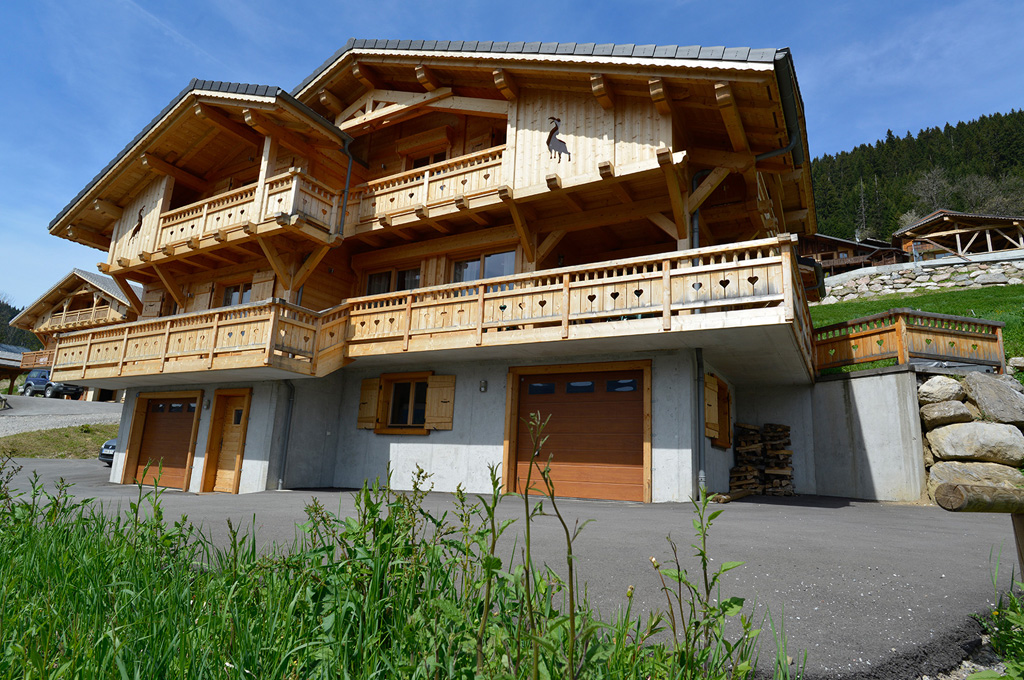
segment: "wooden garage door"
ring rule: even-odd
[[[196,398],[156,398],[148,400],[135,478],[147,484],[155,483],[162,461],[162,474],[159,481],[161,487],[182,488],[184,484],[196,407]],[[148,463],[149,468],[142,477]]]
[[[533,446],[524,419],[538,410],[543,418],[550,414],[551,418],[544,433],[548,438],[538,459],[541,469],[552,453],[551,470],[557,496],[603,499],[643,501],[643,371],[633,370],[519,376],[519,420],[516,457],[516,491],[523,492]],[[543,489],[538,469],[533,468],[534,486]]]

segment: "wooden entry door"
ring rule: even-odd
[[[208,440],[203,479],[202,491],[238,493],[248,421],[248,415],[251,398],[251,388],[242,390],[218,390],[215,394],[215,405]]]
[[[516,433],[515,491],[523,493],[533,451],[529,432],[523,419],[539,411],[542,419],[551,416],[544,434],[548,439],[536,461],[542,470],[551,454],[551,475],[556,495],[583,498],[644,501],[644,423],[645,401],[644,370],[580,371],[518,376],[518,429]],[[535,467],[532,475],[534,488],[544,490],[539,469]]]
[[[144,484],[158,483],[162,487],[186,489],[188,482],[187,473],[193,440],[193,428],[197,413],[197,397],[170,397],[145,399],[145,413],[141,439],[134,475],[136,480]]]

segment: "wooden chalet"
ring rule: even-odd
[[[488,491],[488,465],[497,466],[508,489],[520,489],[533,449],[521,419],[534,410],[552,415],[547,448],[560,494],[578,497],[662,501],[688,499],[700,484],[727,486],[730,461],[707,451],[729,451],[732,419],[743,413],[743,394],[779,386],[811,385],[814,373],[806,288],[815,288],[815,272],[797,262],[797,237],[816,232],[803,106],[789,50],[596,44],[352,40],[291,92],[264,86],[194,80],[51,222],[49,232],[105,251],[98,268],[115,282],[131,310],[122,323],[57,335],[53,364],[56,379],[129,391],[112,481],[152,480],[160,460],[164,485],[195,491],[256,491],[274,487],[353,486],[390,472],[395,488],[407,488],[417,465],[432,473],[435,490]]]
[[[955,257],[969,259],[973,255],[1024,249],[1024,217],[1003,216],[972,214],[940,209],[896,232],[893,237],[895,243],[899,243],[904,251],[916,259],[935,259],[945,257]]]
[[[906,262],[907,257],[903,250],[893,247],[889,243],[875,239],[851,240],[817,233],[800,236],[799,254],[818,262],[827,276],[861,268]]]

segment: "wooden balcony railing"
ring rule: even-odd
[[[429,206],[452,200],[457,196],[472,197],[497,189],[503,182],[500,176],[503,152],[506,146],[502,145],[376,180],[353,188],[350,203],[353,207],[346,225],[346,236],[354,233],[358,224],[376,221],[380,216],[412,211],[418,205]]]
[[[669,253],[352,299],[318,313],[274,300],[59,335],[54,371],[66,381],[269,366],[306,375],[324,376],[358,357],[426,351],[683,331],[731,328],[757,324],[790,325],[809,375],[812,368],[811,327],[795,252],[795,237],[789,236]]]
[[[85,325],[95,325],[105,323],[111,323],[122,319],[122,315],[108,306],[108,305],[98,307],[62,312],[55,312],[38,327],[36,331],[46,331]]]
[[[24,369],[43,368],[51,366],[53,361],[54,350],[41,350],[43,351],[28,352],[22,353],[20,367]]]
[[[262,196],[256,183],[161,214],[160,227],[155,249],[159,250],[168,245],[186,242],[193,237],[201,237],[252,222],[259,223],[273,218],[280,213],[290,214],[298,213],[327,233],[338,223],[341,194],[307,174],[293,168],[266,181]]]
[[[270,366],[308,375],[313,375],[318,317],[316,312],[278,301],[268,301],[107,327],[59,336],[53,364],[55,379],[68,381],[128,376]]]
[[[875,315],[814,329],[814,344],[815,366],[819,370],[895,358],[899,364],[909,363],[911,359],[947,361],[996,367],[1001,370],[1005,369],[1002,336],[1003,323],[971,318],[929,313],[901,308]]]

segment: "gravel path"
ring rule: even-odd
[[[120,403],[86,402],[11,395],[6,397],[13,408],[0,410],[0,437],[31,431],[68,427],[86,424],[108,424],[120,422],[122,406]]]

